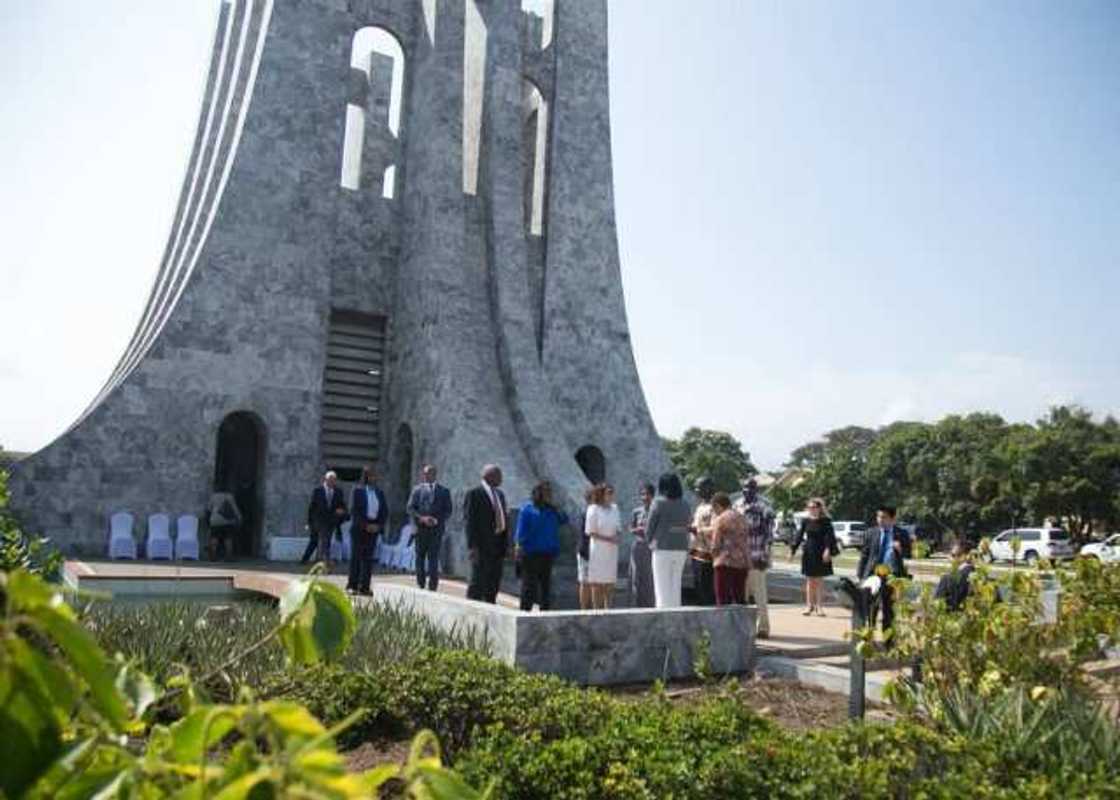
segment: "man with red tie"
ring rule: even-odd
[[[505,497],[499,488],[502,482],[502,472],[498,466],[491,464],[482,468],[482,484],[466,492],[464,501],[467,541],[471,564],[471,572],[467,593],[468,598],[495,604],[500,585],[504,561],[508,547],[508,510]]]

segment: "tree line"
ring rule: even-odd
[[[1087,410],[1077,406],[1056,406],[1034,424],[1009,423],[994,413],[951,415],[933,423],[897,422],[878,429],[853,426],[837,429],[792,451],[786,468],[803,473],[791,481],[789,475],[766,492],[778,511],[790,512],[802,509],[809,496],[825,497],[833,519],[871,520],[880,503],[898,506],[902,520],[915,523],[928,532],[977,539],[1007,528],[1039,525],[1051,520],[1066,527],[1077,538],[1120,528],[1120,424],[1111,415],[1099,421]],[[669,449],[671,459],[686,476],[699,464],[721,474],[741,470],[749,458],[731,435],[691,430]],[[691,447],[680,446],[688,438]]]

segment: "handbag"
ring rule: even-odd
[[[591,539],[590,535],[582,532],[578,549],[579,556],[587,562],[590,558],[590,545]]]
[[[232,522],[236,520],[237,514],[236,509],[229,499],[226,498],[219,509],[218,514],[224,521]]]

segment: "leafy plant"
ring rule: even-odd
[[[711,657],[711,638],[709,633],[706,629],[695,641],[692,657],[693,671],[699,680],[705,683],[709,682],[714,678]]]
[[[364,714],[359,709],[328,730],[300,705],[285,700],[255,701],[247,689],[236,705],[198,705],[192,683],[184,676],[161,687],[125,662],[109,660],[58,592],[27,571],[0,572],[2,611],[0,622],[0,736],[8,748],[0,777],[0,795],[41,798],[132,797],[316,797],[349,798],[371,797],[391,778],[401,782],[408,797],[441,799],[482,797],[440,765],[438,748],[427,734],[419,738],[403,771],[392,765],[350,774],[335,747],[335,738]],[[349,600],[338,587],[312,577],[292,584],[282,601],[280,617],[273,630],[247,650],[247,654],[278,637],[292,664],[311,664],[336,658],[345,649],[355,624]],[[178,703],[183,717],[169,726],[149,723],[153,707],[171,702]],[[129,736],[147,736],[141,748],[127,746]]]
[[[943,731],[989,743],[1002,765],[1017,772],[1061,777],[1070,780],[1094,780],[1120,761],[1120,730],[1105,712],[1097,693],[1099,681],[1090,678],[1083,665],[1101,657],[1101,650],[1120,637],[1120,568],[1087,561],[1051,573],[1020,570],[998,577],[982,566],[971,575],[969,596],[959,611],[948,613],[942,600],[933,598],[928,585],[915,599],[899,603],[899,622],[895,624],[898,657],[921,664],[921,684],[899,677],[888,687],[890,699],[904,711],[929,719]],[[1061,607],[1056,620],[1047,622],[1042,613],[1042,583],[1052,578],[1061,588]]]

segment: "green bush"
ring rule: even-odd
[[[359,708],[367,709],[367,715],[345,734],[345,741],[352,744],[371,738],[396,737],[422,728],[437,733],[446,754],[452,758],[472,741],[477,731],[497,723],[517,732],[536,732],[551,737],[565,736],[585,728],[592,720],[606,718],[619,702],[600,692],[580,689],[552,676],[530,675],[474,652],[428,649],[409,659],[383,665],[373,670],[354,671],[337,667],[320,667],[275,675],[263,683],[261,691],[267,696],[294,698],[328,722],[341,720]]]
[[[896,655],[905,660],[920,660],[922,677],[920,685],[899,676],[887,690],[900,709],[926,721],[947,735],[987,743],[1005,779],[1070,795],[1120,796],[1116,780],[1106,780],[1120,769],[1120,730],[1100,702],[1101,682],[1090,678],[1083,666],[1102,657],[1102,647],[1116,642],[1120,624],[1120,567],[1084,560],[1051,573],[1041,570],[1021,570],[1000,576],[981,566],[972,574],[969,597],[960,610],[949,613],[941,600],[933,599],[929,585],[901,603],[895,627]],[[1061,606],[1056,621],[1043,620],[1041,588],[1047,580],[1061,586]]]
[[[369,714],[341,736],[346,747],[369,739],[400,738],[426,727],[436,731],[462,778],[476,787],[495,781],[495,796],[512,800],[558,797],[575,799],[718,798],[778,797],[903,798],[1037,798],[1057,796],[1116,797],[1109,750],[1099,745],[1080,761],[1071,750],[1058,750],[1057,758],[1075,758],[1077,769],[1057,767],[1055,762],[1012,758],[1002,746],[1000,729],[985,730],[972,738],[912,720],[889,725],[857,725],[806,734],[787,733],[743,706],[732,689],[710,688],[695,705],[676,706],[658,694],[622,699],[600,691],[580,689],[556,678],[530,675],[474,653],[428,650],[411,659],[364,673],[324,666],[271,677],[262,690],[266,695],[297,700],[329,724],[364,708]],[[1094,735],[1087,726],[1080,735]]]

